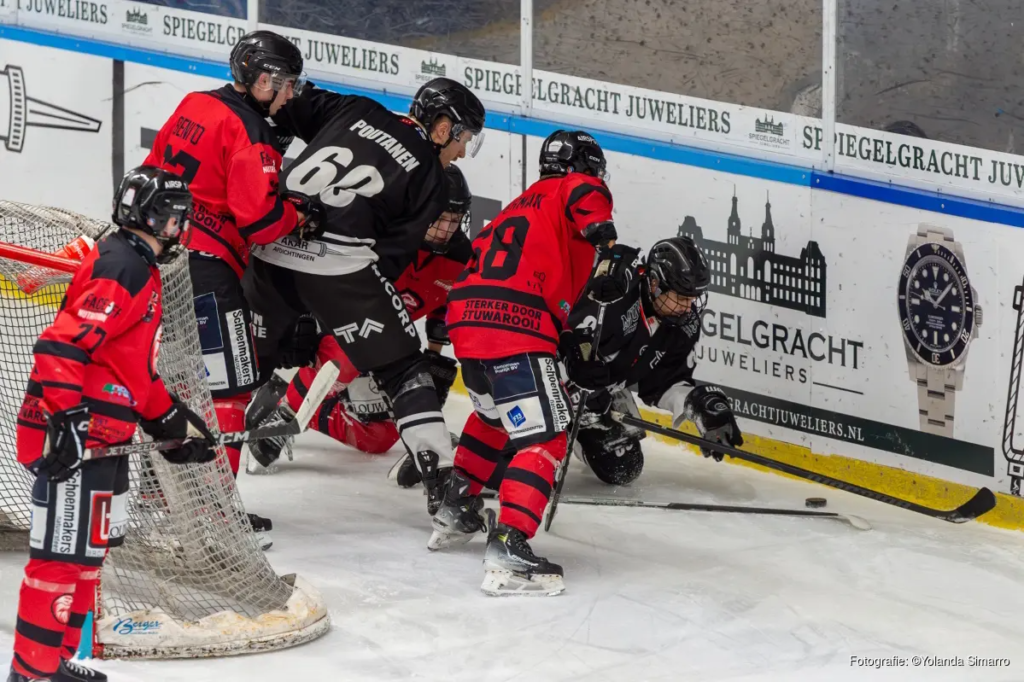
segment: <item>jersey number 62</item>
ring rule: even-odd
[[[369,165],[359,165],[344,173],[355,159],[351,149],[334,146],[326,146],[317,150],[309,157],[290,170],[286,182],[287,189],[312,196],[319,195],[321,201],[326,205],[339,208],[346,207],[354,201],[357,195],[367,198],[377,195],[384,189],[384,180],[376,168]]]

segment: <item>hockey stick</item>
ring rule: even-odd
[[[847,523],[859,530],[871,530],[871,524],[858,516],[829,512],[823,512],[810,510],[754,507],[708,504],[668,502],[670,503],[646,502],[641,500],[608,498],[592,498],[569,496],[562,499],[562,504],[575,505],[625,507],[707,512],[737,513],[832,519]]]
[[[623,424],[629,425],[694,445],[712,450],[794,476],[849,492],[948,522],[961,523],[973,520],[994,508],[996,503],[995,495],[988,488],[982,487],[966,502],[955,509],[949,511],[931,508],[788,464],[691,435],[625,414],[613,411],[612,417]]]
[[[312,417],[332,388],[340,372],[337,362],[330,361],[321,368],[309,387],[306,395],[294,419],[285,424],[261,427],[246,431],[223,433],[216,437],[214,445],[219,446],[237,442],[249,442],[269,438],[297,435],[305,430]],[[94,448],[87,450],[82,458],[83,461],[119,456],[139,454],[160,450],[171,450],[184,444],[186,440],[170,440],[168,441],[154,441],[101,448]]]
[[[566,453],[556,471],[556,478],[555,487],[544,520],[544,527],[545,533],[549,531],[555,515],[567,473],[569,462],[579,430],[582,417],[586,402],[592,392],[591,390],[581,389],[579,393],[579,401],[567,441]],[[594,342],[591,346],[591,357],[596,357],[604,321],[607,303],[601,302],[599,308],[593,335]]]
[[[53,255],[48,253],[8,243],[0,242],[0,258],[5,258],[30,265],[43,267],[57,271],[74,274],[81,266],[82,262],[71,259]]]

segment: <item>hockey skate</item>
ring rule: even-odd
[[[250,453],[257,462],[267,469],[279,458],[283,448],[288,444],[289,436],[280,436],[278,437],[262,439],[249,443]],[[261,425],[269,426],[287,423],[295,419],[295,414],[286,403],[280,403],[271,414]]]
[[[252,513],[248,513],[247,516],[250,524],[262,551],[266,551],[272,547],[273,541],[270,534],[273,529],[272,521],[268,518]]]
[[[481,588],[484,593],[493,596],[519,595],[528,596],[554,596],[564,591],[563,572],[562,567],[534,554],[528,543],[525,532],[499,523],[490,533],[484,559],[485,576]]]
[[[274,372],[268,381],[255,392],[246,410],[245,426],[246,430],[252,430],[259,426],[271,416],[287,389],[288,382]]]
[[[476,533],[485,532],[495,525],[495,514],[493,510],[483,508],[483,501],[480,497],[468,495],[469,481],[461,472],[454,469],[448,478],[443,501],[432,520],[433,532],[427,544],[428,550],[435,551],[468,543]]]
[[[30,678],[18,673],[12,668],[11,668],[7,682],[51,682],[53,678]]]
[[[107,682],[108,676],[101,672],[89,668],[79,664],[73,660],[62,659],[57,672],[50,678],[52,682]]]

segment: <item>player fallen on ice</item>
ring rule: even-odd
[[[713,385],[696,386],[693,375],[696,364],[694,351],[700,336],[700,315],[706,302],[711,273],[703,254],[689,237],[675,237],[659,241],[650,249],[645,262],[639,250],[619,243],[602,253],[586,293],[569,317],[572,332],[563,335],[559,348],[567,370],[574,402],[584,393],[580,386],[597,388],[588,395],[574,451],[602,482],[612,485],[630,484],[641,474],[645,460],[640,443],[646,433],[612,420],[611,411],[639,416],[633,391],[647,404],[671,411],[675,429],[687,420],[692,421],[703,438],[735,447],[743,444],[742,436],[724,391]],[[582,348],[593,347],[593,334],[601,300],[606,306],[597,357],[605,366],[587,377],[588,366],[574,362]],[[722,461],[723,455],[705,449],[703,455]]]
[[[202,418],[169,393],[157,371],[161,332],[161,282],[157,265],[178,258],[183,250],[176,246],[187,222],[192,199],[186,182],[170,172],[143,166],[127,173],[115,195],[112,221],[121,228],[96,244],[73,277],[53,324],[43,332],[34,347],[34,363],[17,425],[17,457],[36,477],[33,487],[29,559],[20,590],[13,662],[8,682],[49,679],[56,682],[103,681],[108,677],[74,662],[86,614],[93,609],[100,569],[109,548],[122,544],[127,527],[126,495],[129,483],[128,456],[82,461],[85,449],[128,443],[138,427],[157,440],[188,439],[182,447],[161,454],[173,464],[213,461],[212,436]]]
[[[431,373],[431,361],[422,351],[419,336],[395,283],[416,258],[428,230],[448,205],[448,185],[443,169],[456,159],[475,154],[482,140],[485,111],[478,98],[464,85],[441,77],[424,84],[414,97],[409,116],[396,115],[371,99],[310,88],[287,105],[274,120],[308,145],[282,176],[285,189],[318,197],[325,209],[323,233],[311,241],[287,237],[257,249],[245,279],[245,291],[257,319],[257,347],[261,366],[268,370],[279,366],[278,356],[298,319],[311,313],[322,330],[330,332],[349,361],[338,380],[346,386],[361,374],[370,374],[388,398],[403,445],[414,456],[428,494],[428,512],[433,513],[440,502],[441,484],[452,466],[452,447]],[[297,384],[269,419],[276,422],[291,421],[305,388]],[[258,460],[270,462],[278,456],[285,439],[266,440],[250,450]]]
[[[189,250],[189,267],[202,352],[219,428],[223,432],[242,431],[251,393],[259,385],[260,373],[251,330],[253,320],[240,283],[253,246],[270,243],[295,231],[315,233],[321,212],[318,202],[299,192],[278,192],[284,146],[281,135],[266,121],[304,88],[303,59],[300,51],[289,39],[269,31],[257,31],[243,36],[230,53],[230,67],[234,82],[212,91],[189,93],[159,131],[145,163],[179,172],[190,184],[194,199],[190,228],[182,241]],[[252,514],[247,515],[264,549],[270,547],[271,520]],[[237,475],[242,444],[236,442],[225,447],[233,474]]]
[[[430,364],[430,373],[442,408],[457,374],[457,362],[441,354],[443,347],[450,344],[444,321],[448,293],[471,256],[469,232],[472,196],[466,178],[454,163],[444,169],[449,185],[448,203],[445,211],[429,228],[416,256],[395,283],[412,320],[426,318],[427,358]],[[362,452],[373,454],[384,454],[399,441],[399,434],[386,399],[370,375],[361,375],[346,385],[341,385],[325,399],[308,426]],[[255,428],[276,408],[287,389],[291,403],[300,404],[299,387],[309,385],[321,365],[335,359],[341,367],[350,365],[333,335],[320,332],[313,316],[305,316],[298,321],[291,341],[282,353],[282,367],[300,367],[291,385],[276,375],[257,391],[247,414],[247,428]],[[400,486],[409,487],[421,484],[421,477],[410,455],[406,452],[394,470]],[[268,466],[280,456],[276,442],[254,450],[254,460],[258,455]]]
[[[437,549],[463,541],[490,525],[480,513],[479,493],[507,447],[515,451],[499,489],[500,512],[495,526],[490,531],[484,559],[485,578],[481,588],[488,594],[556,594],[564,590],[562,567],[535,555],[527,541],[536,533],[552,490],[556,471],[566,454],[571,408],[556,357],[560,335],[566,328],[571,307],[580,297],[595,265],[596,248],[616,238],[604,153],[594,138],[586,132],[557,130],[544,141],[540,155],[540,179],[514,200],[473,241],[473,258],[448,297],[448,331],[474,408],[463,429],[442,505],[435,516],[428,548]]]

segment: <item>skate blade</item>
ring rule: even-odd
[[[389,470],[387,476],[387,480],[397,483],[398,473],[404,462],[410,457],[408,453],[406,453],[401,456]]]
[[[529,596],[534,597],[555,596],[563,592],[565,588],[562,576],[555,574],[536,574],[531,577],[520,576],[506,569],[487,568],[485,563],[485,574],[481,589],[488,596]]]
[[[261,476],[266,475],[273,475],[278,473],[279,467],[276,462],[272,463],[270,467],[265,467],[250,454],[247,458],[246,467],[247,474],[252,475],[257,475]]]
[[[254,531],[261,550],[265,552],[273,546],[273,540],[269,532],[263,531]]]
[[[428,551],[436,551],[464,545],[468,543],[478,534],[486,536],[496,523],[496,515],[493,509],[483,509],[482,514],[484,521],[484,526],[480,531],[471,533],[464,533],[454,530],[433,521],[433,532],[427,544]]]

